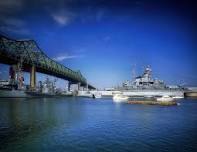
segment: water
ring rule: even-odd
[[[51,151],[66,152],[64,151],[75,152],[87,151],[92,152],[120,152],[124,151],[143,152],[159,152],[166,151],[179,152],[183,151],[187,152],[192,151],[197,151],[197,100],[184,99],[180,101],[181,105],[179,106],[165,107],[160,106],[142,105],[116,104],[110,99],[98,99],[76,98],[69,98],[32,99],[0,99],[0,151],[17,152],[29,152],[33,151],[40,152]]]

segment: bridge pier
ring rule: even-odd
[[[76,85],[78,85],[78,88],[77,88],[79,92],[80,90],[81,83],[80,82]]]
[[[68,82],[68,91],[71,91],[71,86],[72,84],[69,80]]]
[[[86,86],[86,91],[89,91],[88,86],[88,82]]]
[[[35,89],[36,85],[36,68],[34,64],[31,68],[30,73],[30,87],[31,89]]]
[[[11,65],[9,68],[9,75],[10,83],[13,84],[16,79],[16,71],[14,67],[14,65]]]

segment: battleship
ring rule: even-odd
[[[104,96],[112,96],[115,94],[119,94],[121,93],[122,95],[135,98],[136,97],[146,97],[144,98],[158,97],[167,96],[180,98],[184,97],[184,88],[180,86],[170,86],[165,84],[163,80],[155,79],[152,76],[152,70],[150,66],[147,66],[144,71],[142,75],[135,77],[133,73],[133,78],[122,83],[122,86],[120,86],[113,88],[108,88],[102,91],[100,91],[103,97]],[[93,94],[96,91],[92,91]]]
[[[57,89],[55,85],[56,80],[52,81],[50,81],[48,77],[47,77],[45,81],[41,82],[43,81],[39,81],[39,83],[35,90],[29,90],[25,91],[26,94],[33,97],[40,97],[38,96],[45,97],[50,97],[55,96],[59,94]]]
[[[130,81],[127,81],[123,83],[122,87],[118,87],[118,90],[122,91],[124,95],[131,96],[135,97],[133,96],[139,97],[137,96],[150,97],[163,96],[167,95],[173,97],[183,97],[184,95],[184,88],[180,86],[170,86],[165,84],[163,80],[155,79],[152,76],[152,68],[151,70],[150,66],[147,66],[144,71],[142,75],[135,77]]]

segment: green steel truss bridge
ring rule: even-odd
[[[0,63],[11,65],[16,64],[22,62],[23,70],[23,71],[30,72],[34,71],[34,76],[36,71],[37,72],[38,72],[50,75],[67,80],[72,84],[78,83],[82,86],[86,87],[87,85],[87,81],[82,75],[79,71],[74,71],[55,61],[50,58],[42,51],[34,40],[14,40],[1,35],[0,36]],[[88,88],[91,89],[95,89],[93,86],[88,84]],[[30,81],[34,81],[35,83],[35,80],[30,80]],[[31,86],[31,82],[30,83]]]

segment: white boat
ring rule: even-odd
[[[166,101],[167,102],[174,101],[174,98],[171,97],[167,95],[165,95],[163,96],[155,99],[158,101]]]
[[[92,98],[94,96],[88,91],[78,91],[78,95],[77,96],[81,97],[85,97]]]
[[[181,99],[185,97],[182,96],[175,96],[171,98],[175,99]]]
[[[65,96],[63,95],[68,96],[73,96],[73,93],[70,91],[65,91],[61,92],[61,96],[62,95]]]
[[[130,98],[127,96],[125,96],[121,94],[115,94],[113,97],[113,101],[116,102],[124,102],[128,100]]]

